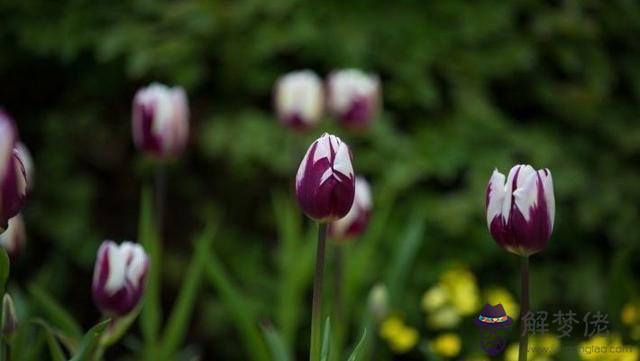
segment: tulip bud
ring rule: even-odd
[[[8,293],[3,296],[2,315],[2,320],[1,329],[3,338],[6,340],[10,339],[16,331],[18,324],[15,308],[11,297]]]
[[[27,189],[27,185],[26,172],[22,161],[16,153],[14,149],[17,137],[17,131],[13,122],[4,111],[0,108],[0,233],[4,231],[8,226],[8,220],[18,214],[22,208],[26,199]]]
[[[536,170],[529,165],[516,165],[511,170],[505,183],[505,176],[495,169],[487,186],[486,201],[486,208],[487,222],[490,232],[499,245],[509,251],[522,256],[528,256],[538,252],[545,248],[551,235],[553,229],[555,213],[555,204],[552,177],[549,169]]]
[[[369,294],[368,303],[369,308],[376,321],[380,322],[385,319],[389,312],[389,297],[387,289],[384,284],[378,283],[371,290]]]
[[[189,108],[186,93],[181,87],[170,88],[162,84],[154,83],[136,92],[133,103],[132,126],[134,142],[141,151],[159,159],[165,159],[180,155],[186,147],[189,134]]]
[[[18,142],[14,150],[14,153],[23,166],[25,171],[27,186],[27,190],[28,194],[32,189],[34,184],[34,175],[35,171],[33,159],[30,152],[23,142]]]
[[[8,221],[8,227],[6,231],[0,235],[0,244],[6,251],[12,261],[17,260],[26,243],[26,233],[24,223],[21,215],[19,214]]]
[[[344,217],[350,209],[354,201],[355,185],[355,180],[350,151],[347,145],[335,136],[326,133],[312,143],[300,165],[296,177],[296,193],[299,205],[309,217],[319,222],[330,222]]]
[[[330,224],[329,229],[330,236],[335,240],[342,241],[355,238],[364,232],[370,219],[372,203],[370,188],[368,182],[362,177],[356,177],[355,186],[355,192],[354,201],[350,210],[346,216]]]
[[[294,129],[307,129],[313,127],[321,118],[323,112],[324,100],[323,87],[321,79],[311,70],[303,70],[288,73],[280,77],[276,83],[274,100],[277,115],[281,123]]]
[[[137,306],[142,296],[146,282],[146,276],[149,263],[148,256],[140,245],[129,242],[124,242],[118,245],[111,241],[104,241],[98,251],[94,272],[92,290],[94,302],[105,314],[120,316],[126,315]]]
[[[358,129],[367,127],[371,122],[378,111],[380,99],[380,91],[379,80],[377,76],[368,74],[356,69],[350,69],[333,72],[329,77],[328,82],[328,102],[330,110],[338,119],[341,124],[347,128]]]

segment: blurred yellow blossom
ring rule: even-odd
[[[632,303],[627,303],[623,308],[621,312],[621,319],[624,324],[629,325],[633,324],[634,323],[638,320],[638,311],[636,306]]]
[[[527,361],[545,361],[552,360],[553,356],[557,354],[560,348],[560,339],[556,336],[552,334],[546,334],[542,335],[536,335],[529,337],[529,340],[527,356]],[[510,345],[509,345],[505,352],[505,361],[518,361],[519,351],[519,345],[515,343]]]
[[[437,329],[450,329],[458,325],[461,319],[461,316],[453,306],[448,306],[440,309],[431,313],[427,317],[427,324],[431,327]]]
[[[582,360],[593,361],[638,361],[639,353],[638,347],[623,344],[620,335],[613,335],[611,336],[595,336],[583,342],[578,345],[578,352]]]
[[[438,329],[449,329],[458,325],[462,317],[474,314],[478,311],[480,304],[480,300],[479,293],[475,277],[466,267],[461,266],[457,266],[446,271],[442,274],[438,283],[426,291],[423,296],[421,302],[422,309],[427,313],[427,323],[430,327]]]
[[[510,292],[504,288],[500,287],[488,288],[484,293],[485,302],[491,304],[491,305],[502,304],[504,308],[506,313],[515,320],[519,315],[519,305],[514,298]]]
[[[460,353],[461,347],[461,341],[460,337],[456,334],[452,333],[446,333],[437,337],[431,342],[431,346],[435,353],[443,357],[450,358],[456,357]]]
[[[448,296],[452,304],[454,305],[461,315],[465,316],[473,314],[477,311],[480,305],[479,294],[475,277],[469,270],[463,267],[456,267],[444,273],[441,277],[441,283],[447,291]]]
[[[403,321],[397,316],[389,316],[381,323],[379,332],[380,336],[388,342],[390,348],[396,353],[405,353],[413,348],[417,344],[419,336],[417,330],[411,327],[405,325]]]
[[[431,312],[445,305],[448,300],[448,295],[446,289],[439,284],[426,291],[423,296],[421,304],[423,309],[428,312]]]

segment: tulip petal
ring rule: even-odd
[[[505,199],[505,175],[494,169],[487,188],[486,195],[486,201],[487,223],[490,228],[494,218],[502,214],[502,209]]]

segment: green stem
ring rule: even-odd
[[[333,342],[331,356],[332,361],[341,359],[345,330],[348,324],[347,320],[344,318],[345,312],[344,273],[344,244],[335,244],[333,258],[333,290],[333,299],[332,318],[335,318],[333,337]]]
[[[156,166],[154,179],[155,193],[155,221],[157,229],[158,235],[162,236],[163,230],[163,226],[165,205],[167,184],[167,178],[166,169],[164,163],[158,163]]]
[[[528,341],[528,332],[525,318],[526,318],[529,311],[529,256],[522,257],[521,274],[521,309],[520,314],[521,330],[520,334],[519,357],[519,361],[527,361]]]
[[[312,305],[311,328],[310,351],[309,361],[319,361],[321,353],[322,323],[322,293],[324,266],[326,243],[327,223],[320,223],[318,226],[318,236],[315,273],[314,280]]]

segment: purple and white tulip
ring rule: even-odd
[[[330,110],[337,118],[342,125],[348,128],[355,129],[361,129],[367,127],[375,117],[378,111],[380,100],[380,88],[378,76],[368,74],[356,69],[348,69],[333,72],[328,79],[328,105]]]
[[[6,230],[9,219],[13,217],[19,213],[24,205],[27,194],[27,176],[22,160],[16,152],[15,147],[18,138],[16,128],[12,119],[0,108],[0,232]]]
[[[346,216],[330,224],[329,229],[329,234],[334,240],[341,241],[352,239],[362,234],[366,229],[371,215],[372,201],[370,187],[367,181],[363,177],[357,176],[355,184],[355,195],[353,204]]]
[[[132,115],[132,124],[133,138],[136,145],[141,151],[159,159],[171,158],[180,155],[186,147],[189,136],[189,108],[186,94],[182,87],[175,87],[171,88],[162,84],[154,83],[139,90],[134,97]]]
[[[303,211],[311,218],[319,222],[330,222],[344,217],[349,211],[354,201],[355,187],[355,178],[352,163],[351,153],[347,145],[335,136],[326,133],[312,143],[300,165],[297,173],[295,186],[298,202]]]
[[[553,230],[555,213],[555,203],[552,177],[551,172],[547,169],[536,170],[529,165],[516,165],[511,169],[505,182],[505,176],[495,169],[487,186],[486,201],[486,210],[487,222],[490,232],[499,245],[510,252],[523,256],[528,256],[543,250],[546,246]]]
[[[312,70],[302,70],[288,73],[280,77],[275,86],[275,90],[274,101],[277,115],[281,123],[293,129],[309,129],[318,123],[322,116],[324,104],[324,92],[321,79]]]
[[[28,194],[33,188],[34,183],[35,169],[33,159],[30,152],[24,143],[18,142],[14,150],[15,155],[21,163],[24,169],[26,177],[27,187]]]
[[[131,242],[124,242],[118,245],[111,241],[104,241],[98,251],[93,278],[92,291],[94,302],[105,314],[119,316],[127,315],[138,305],[143,294],[146,282],[146,276],[149,265],[149,259],[142,246]]]
[[[8,227],[6,231],[0,235],[0,244],[6,251],[12,261],[17,260],[26,244],[26,230],[22,216],[19,214],[8,221]]]

